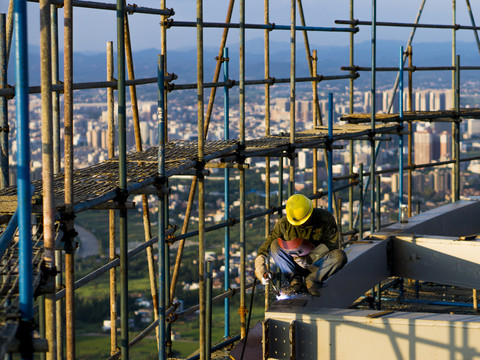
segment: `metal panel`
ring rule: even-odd
[[[289,323],[296,321],[296,345],[298,359],[369,359],[451,359],[455,358],[476,359],[480,358],[480,324],[478,316],[454,315],[444,315],[421,313],[396,312],[377,318],[368,316],[381,312],[375,311],[363,311],[343,309],[313,309],[312,308],[288,312],[284,311],[270,314],[270,324],[271,354],[272,358],[281,359],[289,359],[288,341]]]
[[[450,236],[458,237],[467,235],[480,233],[480,201],[475,199],[471,200],[463,200],[436,208],[417,215],[408,219],[408,223],[397,223],[387,228],[383,229],[381,233],[394,234],[416,234],[427,235]]]
[[[393,240],[393,275],[408,278],[478,289],[480,286],[480,241],[464,241],[452,240],[452,238],[431,238],[427,237],[417,238],[398,237]]]

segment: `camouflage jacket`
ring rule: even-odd
[[[288,221],[286,217],[282,217],[275,225],[272,231],[266,239],[259,249],[258,254],[268,256],[271,243],[279,238],[288,241],[297,238],[302,238],[308,240],[316,247],[317,247],[323,244],[330,250],[338,249],[338,244],[337,225],[334,216],[326,210],[322,209],[314,209],[310,219],[305,224],[298,226],[291,225]]]

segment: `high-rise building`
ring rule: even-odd
[[[439,136],[440,142],[440,155],[439,157],[440,161],[450,160],[451,159],[452,149],[452,140],[450,135],[447,131],[443,131]]]
[[[434,158],[434,135],[430,129],[421,131],[417,131],[414,135],[414,158],[415,164],[421,164],[430,163]]]

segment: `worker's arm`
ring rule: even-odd
[[[272,231],[267,237],[263,244],[259,247],[258,254],[255,260],[255,275],[260,281],[265,282],[265,275],[267,272],[267,262],[271,243],[278,238],[281,231],[280,228],[279,222],[277,222],[274,227]]]

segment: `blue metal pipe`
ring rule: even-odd
[[[230,260],[230,228],[226,226],[225,231],[224,247],[225,249],[225,260],[224,283],[224,290],[228,291],[230,287],[230,268],[229,264]],[[229,206],[230,202],[229,191],[229,179],[230,169],[225,167],[224,172],[224,199],[225,213],[224,218],[226,222],[230,217]],[[224,139],[229,141],[229,87],[225,85],[224,90]],[[230,299],[225,297],[224,304],[224,337],[228,338],[230,334]],[[223,61],[223,68],[224,82],[227,82],[229,78],[229,61]],[[223,58],[228,60],[228,48],[223,48]]]
[[[404,86],[403,82],[404,66],[404,61],[403,56],[404,52],[403,46],[400,47],[399,62],[399,116],[400,120],[401,132],[399,136],[399,222],[402,221],[403,190],[403,179],[404,157],[404,150],[403,127],[403,100]]]
[[[371,148],[371,156],[370,179],[371,183],[370,200],[370,205],[371,209],[370,214],[371,221],[370,232],[373,233],[375,229],[375,176],[376,160],[375,141],[372,139],[375,134],[376,93],[376,9],[376,0],[372,0],[372,16],[371,39],[371,110],[371,129],[372,133]]]
[[[15,62],[15,89],[18,151],[17,162],[18,210],[19,234],[19,295],[21,320],[28,324],[33,320],[33,297],[32,274],[32,244],[31,221],[30,158],[30,141],[29,130],[28,63],[27,17],[26,0],[15,0],[14,5]],[[29,327],[27,331],[28,341],[32,341],[32,331]],[[27,354],[25,358],[32,358],[34,354]]]
[[[6,228],[0,237],[0,258],[2,258],[16,231],[18,223],[18,209],[17,209],[10,220]]]
[[[8,135],[8,116],[7,101],[6,97],[0,97],[0,189],[2,189],[9,186],[9,182]],[[7,66],[8,62],[7,58],[6,37],[7,32],[6,29],[6,18],[5,14],[0,14],[0,88],[5,88],[7,84]]]
[[[163,360],[167,358],[166,351],[166,327],[165,322],[166,318],[165,313],[167,290],[165,280],[166,276],[165,259],[165,230],[166,226],[165,207],[165,195],[163,193],[159,195],[158,235],[159,241],[158,253],[159,269],[159,355],[159,359]],[[159,55],[158,60],[158,106],[159,132],[158,169],[160,177],[165,177],[165,171],[165,102],[164,79],[164,55]]]
[[[328,97],[328,109],[329,113],[328,118],[328,136],[329,144],[327,153],[328,159],[328,211],[333,213],[333,175],[332,170],[333,166],[332,162],[333,158],[332,153],[331,142],[333,138],[333,94],[329,92]]]

